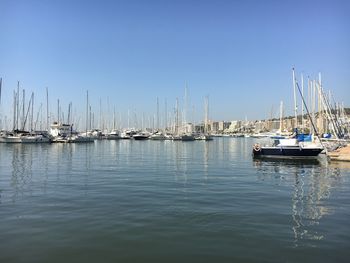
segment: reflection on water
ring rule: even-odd
[[[91,158],[93,158],[93,147],[89,147],[87,144],[81,145],[69,144],[37,145],[17,144],[9,145],[3,144],[0,150],[3,154],[1,155],[1,179],[5,182],[8,172],[10,175],[10,181],[11,191],[0,189],[4,193],[0,197],[4,198],[5,194],[14,202],[19,199],[24,199],[33,195],[33,185],[35,184],[37,189],[45,193],[46,192],[49,180],[52,183],[61,180],[69,180],[69,178],[75,170],[80,170],[88,176],[91,170]],[[77,156],[75,156],[76,147],[79,147],[79,162],[76,162]],[[0,185],[1,188],[5,187]]]
[[[292,228],[294,235],[294,240],[295,246],[299,246],[298,242],[303,239],[316,240],[320,240],[324,238],[324,234],[316,231],[314,226],[319,225],[321,220],[324,216],[332,214],[335,207],[331,207],[327,201],[331,194],[331,189],[340,185],[342,180],[340,169],[336,167],[329,166],[326,159],[310,159],[302,160],[298,159],[294,160],[276,159],[254,159],[253,162],[259,173],[258,174],[260,180],[272,181],[280,186],[286,183],[292,186],[291,197],[291,204]]]
[[[32,164],[31,159],[32,151],[27,151],[23,148],[21,148],[16,145],[13,150],[12,157],[12,161],[11,163],[13,168],[12,175],[11,185],[14,189],[14,194],[13,199],[15,200],[18,194],[24,195],[31,192],[30,185],[31,180],[32,176],[31,167],[32,169]]]

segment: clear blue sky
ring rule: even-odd
[[[350,107],[350,1],[233,1],[212,0],[208,1],[150,1],[72,1],[32,1],[0,0],[0,75],[3,79],[3,99],[2,111],[11,116],[12,93],[18,79],[28,94],[34,90],[37,104],[45,101],[45,87],[49,87],[51,111],[56,114],[56,102],[59,97],[65,111],[71,101],[78,112],[85,111],[85,90],[89,90],[93,110],[98,113],[100,97],[105,107],[109,96],[110,105],[114,105],[125,116],[128,110],[148,115],[156,113],[156,99],[157,95],[162,106],[167,98],[169,111],[174,104],[176,97],[183,98],[185,84],[188,83],[189,104],[194,105],[197,118],[203,118],[203,96],[210,95],[210,118],[219,120],[268,118],[273,104],[277,115],[280,99],[285,102],[287,114],[292,112],[292,86],[291,67],[295,67],[297,72],[314,77],[321,71],[325,89],[331,89],[336,98]]]

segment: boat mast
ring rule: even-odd
[[[46,126],[48,132],[49,130],[49,110],[48,95],[48,87],[46,87],[46,108],[47,106],[46,113],[47,117]]]
[[[157,96],[157,131],[159,131],[160,125],[159,110],[159,99]]]
[[[301,127],[303,133],[304,131],[304,105],[305,104],[301,103]],[[301,74],[301,91],[303,97],[304,95],[304,83],[303,74]]]
[[[311,90],[310,79],[308,75],[307,80],[307,88],[308,92],[307,90],[308,94],[308,104],[311,108],[312,103],[311,96]],[[311,127],[311,122],[309,128],[310,132],[312,130]]]
[[[175,113],[176,114],[175,119],[175,134],[178,135],[178,130],[179,114],[179,109],[178,109],[179,107],[178,98],[176,98]]]
[[[299,83],[296,83],[297,87],[298,90],[300,95],[301,95],[302,101],[305,107],[306,111],[308,115],[312,126],[316,136],[319,137],[318,131],[312,119],[309,111],[303,96],[302,97],[302,93],[298,84]],[[322,144],[321,140],[319,140],[321,144]]]
[[[102,102],[100,97],[99,110],[99,130],[102,131]]]
[[[2,78],[0,78],[0,106],[1,104],[1,99],[2,85]]]
[[[86,92],[86,126],[85,133],[87,137],[88,123],[88,116],[89,102],[88,93],[88,89]]]
[[[22,92],[22,97],[23,95],[22,100],[22,129],[20,130],[24,131],[25,129],[25,89],[23,89]]]
[[[0,78],[0,130],[1,130],[3,125],[2,124],[1,108],[1,99],[2,85],[2,78]]]
[[[2,78],[0,78],[0,130],[4,128],[1,127],[3,126],[2,123],[1,108],[1,92],[2,82]]]
[[[292,71],[293,85],[294,102],[294,106],[295,122],[295,127],[296,129],[298,125],[297,114],[297,108],[296,93],[296,87],[295,72],[293,67]]]
[[[116,121],[115,112],[115,108],[114,106],[113,113],[113,130],[117,129],[116,128]]]
[[[312,118],[313,122],[315,122],[315,118],[316,104],[316,84],[314,80],[311,81],[312,87]]]
[[[31,124],[30,131],[33,132],[33,118],[34,114],[33,116],[34,112],[34,92],[32,92],[32,97],[31,101],[32,99],[31,112]]]
[[[205,98],[205,116],[204,131],[205,134],[208,133],[208,122],[209,106],[209,98],[207,95]]]
[[[165,97],[165,109],[164,124],[164,131],[168,130],[167,129],[168,123],[167,113],[168,115],[167,104],[167,100]]]
[[[187,133],[187,115],[186,117],[187,113],[187,105],[188,107],[187,102],[187,84],[186,82],[185,89],[184,102],[183,117],[183,124],[184,132]]]
[[[59,99],[57,101],[57,121],[59,125],[60,122],[60,112]]]
[[[70,124],[71,122],[71,112],[72,102],[70,102],[68,107],[68,111],[67,124]]]
[[[19,125],[18,121],[19,123],[19,82],[18,80],[17,91],[17,97],[16,102],[17,106],[15,107],[17,107],[16,112],[16,129],[18,130]]]
[[[280,126],[279,131],[280,129],[280,134],[282,133],[283,127],[283,101],[281,101],[280,104]]]
[[[16,113],[17,115],[16,109],[17,101],[16,103],[17,99],[17,95],[15,89],[13,92],[14,97],[13,112],[14,113],[13,118],[13,130],[12,128],[13,132],[16,128]]]

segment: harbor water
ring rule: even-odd
[[[0,144],[0,262],[211,262],[348,262],[350,255],[350,166],[345,163],[328,163],[323,156],[316,160],[254,160],[251,155],[252,146],[257,139],[223,137],[208,141],[183,142],[179,141],[137,141],[131,140],[101,141],[85,144]]]

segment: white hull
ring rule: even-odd
[[[41,135],[34,135],[32,136],[22,136],[21,138],[21,142],[24,143],[48,143],[52,141],[48,138]]]
[[[1,136],[0,138],[0,142],[3,143],[19,143],[23,142],[21,140],[21,136]]]
[[[153,140],[166,140],[167,138],[162,134],[154,134],[150,136],[150,139]]]

